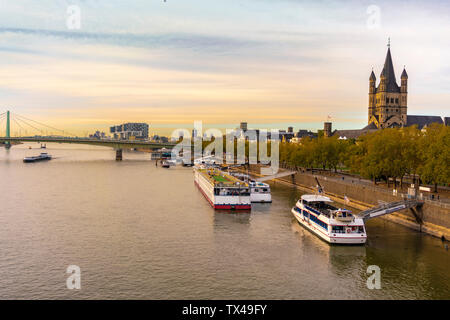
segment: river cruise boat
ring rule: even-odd
[[[246,183],[216,168],[206,167],[194,167],[194,182],[214,209],[239,210],[251,210],[250,192],[249,185]]]
[[[328,197],[321,195],[314,195],[308,194],[301,197],[291,211],[300,224],[330,244],[365,244],[367,237],[363,219],[354,215],[349,210],[334,207],[329,203],[333,202]]]
[[[46,153],[42,153],[38,156],[26,157],[22,160],[27,163],[40,161],[47,160],[51,160],[52,157]]]

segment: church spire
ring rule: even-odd
[[[399,88],[396,82],[395,72],[394,70],[391,53],[390,48],[390,39],[389,37],[388,45],[388,49],[383,69],[381,73],[381,77],[385,79],[385,81],[387,92],[399,92]]]
[[[402,79],[408,79],[408,75],[406,71],[406,67],[405,65],[402,73],[401,76]]]

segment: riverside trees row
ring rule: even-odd
[[[280,146],[280,162],[288,166],[334,170],[343,169],[374,181],[381,180],[388,182],[390,178],[394,181],[395,187],[398,179],[403,183],[403,179],[407,174],[415,179],[420,176],[420,182],[435,185],[435,192],[438,184],[446,185],[450,184],[450,127],[438,124],[434,124],[423,130],[418,130],[417,127],[396,128],[380,130],[360,137],[356,140],[352,139],[343,140],[336,137],[320,137],[316,139],[304,138],[299,144],[282,142]]]

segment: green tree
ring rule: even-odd
[[[435,188],[434,192],[437,192],[437,184],[448,184],[450,180],[450,127],[443,125],[433,124],[424,131],[423,138],[420,144],[422,163],[419,168],[419,171],[422,181],[430,184],[434,184]]]

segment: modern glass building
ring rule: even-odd
[[[110,127],[110,133],[113,134],[114,139],[119,139],[128,140],[137,139],[144,140],[148,139],[149,131],[149,125],[145,123],[126,123],[119,125]]]

